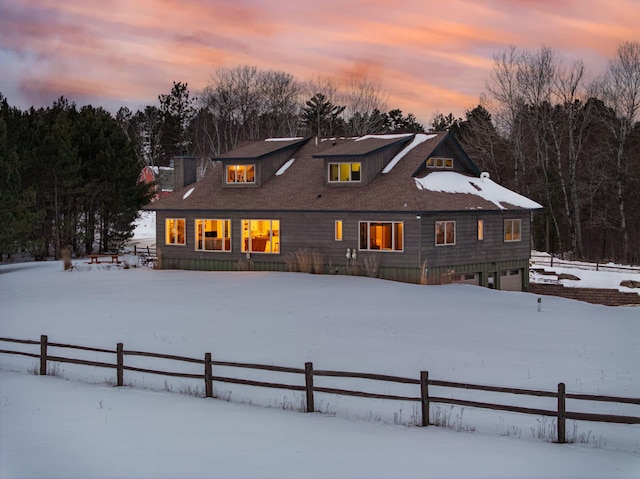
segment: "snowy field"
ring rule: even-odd
[[[566,382],[568,392],[640,397],[640,308],[606,307],[546,296],[538,312],[536,295],[457,285],[427,287],[358,277],[287,273],[155,271],[147,268],[114,269],[109,266],[78,263],[78,270],[64,272],[61,261],[0,266],[0,336],[35,340],[47,333],[49,341],[112,349],[121,341],[127,349],[202,358],[207,351],[220,361],[247,362],[301,368],[310,360],[316,368],[418,377],[421,370],[428,370],[432,379],[555,391],[559,382]],[[27,373],[36,363],[35,359],[0,354],[0,477],[597,477],[638,477],[640,466],[640,426],[567,421],[568,445],[555,445],[555,421],[550,418],[432,404],[432,420],[446,423],[448,427],[414,428],[419,419],[419,404],[316,394],[317,415],[299,413],[304,397],[296,392],[215,383],[216,400],[193,397],[204,392],[201,381],[125,372],[125,389],[113,388],[114,370],[66,364],[51,367],[59,377],[38,378]],[[431,387],[431,394],[555,410],[555,400]],[[316,385],[419,397],[417,386],[317,377]],[[639,406],[568,401],[568,410],[639,416]],[[213,374],[303,385],[302,377],[218,367]],[[196,373],[200,368],[154,359],[125,357],[127,365]],[[51,353],[114,363],[113,356],[51,348]],[[1,348],[26,350],[27,346],[2,343]]]

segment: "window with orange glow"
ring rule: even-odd
[[[385,251],[403,251],[403,222],[360,222],[360,250]]]
[[[342,241],[342,226],[343,228],[342,220],[336,220],[335,223],[335,240],[338,241]]]
[[[478,220],[477,223],[477,240],[482,242],[484,233],[483,230],[483,220]]]
[[[255,183],[255,165],[228,165],[227,168],[226,183]]]
[[[165,222],[165,243],[168,245],[185,245],[185,219],[180,219],[168,218]]]
[[[508,219],[504,221],[504,241],[507,242],[521,241],[521,219]]]
[[[195,249],[199,251],[231,251],[231,233],[230,220],[208,219],[195,219],[196,242]]]
[[[455,221],[437,221],[435,224],[435,242],[437,246],[448,245],[455,245],[456,224]]]
[[[359,182],[361,179],[360,170],[361,172],[361,162],[355,163],[329,163],[329,183],[339,182]]]
[[[263,253],[275,254],[280,253],[280,224],[279,220],[249,219],[251,220],[242,220],[242,252]]]

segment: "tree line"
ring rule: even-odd
[[[545,46],[536,51],[523,51],[512,47],[494,56],[494,68],[487,82],[487,92],[477,107],[466,112],[464,119],[438,114],[432,126],[453,131],[473,160],[499,183],[535,200],[544,206],[544,212],[534,215],[533,246],[542,251],[568,254],[577,258],[640,263],[640,102],[640,43],[627,42],[619,46],[606,71],[589,79],[582,61],[567,62],[556,52]]]
[[[114,251],[132,236],[134,222],[140,209],[152,198],[150,185],[137,183],[141,169],[133,147],[114,117],[104,109],[85,106],[79,109],[62,97],[50,107],[23,111],[9,105],[4,95],[0,94],[0,253],[11,254],[19,250],[27,250],[35,259],[44,259],[52,255],[58,259],[63,248],[77,255],[94,251]]]
[[[640,124],[637,120],[640,101],[640,44],[626,42],[619,47],[606,72],[590,79],[581,61],[567,63],[557,52],[545,47],[533,52],[511,47],[494,56],[494,67],[478,106],[465,112],[465,119],[437,113],[426,129],[412,114],[388,108],[386,95],[378,85],[366,79],[353,79],[341,85],[328,76],[301,82],[289,73],[246,66],[218,69],[203,89],[192,95],[187,83],[175,82],[168,93],[159,95],[156,103],[142,106],[135,112],[124,106],[114,116],[100,108],[74,106],[62,98],[51,107],[23,112],[9,106],[0,94],[0,157],[3,215],[0,250],[8,253],[25,245],[42,257],[68,247],[78,254],[91,251],[96,240],[98,249],[111,249],[131,234],[130,226],[138,210],[149,198],[149,192],[134,181],[143,166],[170,166],[175,155],[197,156],[202,176],[212,159],[234,148],[242,141],[270,137],[318,136],[323,137],[450,130],[456,136],[471,158],[497,182],[539,202],[545,210],[534,215],[533,242],[536,249],[590,259],[640,262]]]

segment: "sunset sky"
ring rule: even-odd
[[[80,105],[102,106],[115,113],[121,105],[135,109],[157,102],[157,95],[170,92],[173,81],[187,82],[192,95],[205,86],[217,68],[245,65],[288,72],[303,80],[326,74],[339,82],[352,75],[362,75],[380,84],[388,97],[387,106],[413,113],[427,125],[435,112],[459,116],[477,104],[493,66],[493,55],[502,52],[510,45],[533,51],[545,45],[557,50],[566,60],[584,59],[589,76],[600,75],[623,41],[640,41],[640,0],[288,0],[0,0],[0,90],[12,105],[22,108],[48,106],[61,94]]]

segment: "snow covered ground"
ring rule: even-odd
[[[318,368],[418,377],[421,370],[428,370],[432,379],[554,391],[559,382],[566,382],[568,392],[640,397],[640,309],[600,306],[546,296],[537,311],[537,296],[461,285],[421,286],[357,277],[285,273],[157,271],[145,268],[117,269],[98,264],[64,272],[61,261],[0,266],[0,336],[35,340],[47,333],[50,341],[113,349],[118,341],[130,349],[200,358],[210,351],[217,360],[270,364],[300,368],[309,360]],[[432,419],[447,422],[449,427],[412,428],[419,418],[418,404],[316,394],[318,415],[298,413],[304,398],[299,393],[215,383],[216,401],[176,393],[203,393],[200,381],[125,372],[125,388],[113,388],[114,370],[64,364],[52,368],[59,377],[36,377],[26,373],[35,366],[35,359],[0,354],[0,477],[622,477],[637,477],[640,470],[640,427],[568,421],[567,432],[574,445],[554,445],[555,422],[549,418],[449,406],[432,406]],[[555,410],[554,400],[509,395],[433,388],[432,394]],[[419,397],[415,386],[329,378],[315,384]],[[639,406],[568,401],[568,410],[639,416]],[[214,374],[303,385],[301,377],[218,367]],[[154,359],[126,357],[127,365],[199,373],[199,368]],[[113,363],[113,356],[52,349],[52,353]],[[24,346],[1,343],[0,348],[25,350]]]

